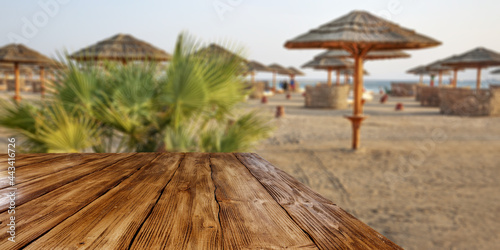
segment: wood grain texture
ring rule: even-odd
[[[34,165],[46,161],[52,161],[56,159],[54,158],[63,157],[68,155],[70,154],[16,154],[15,158],[15,162],[14,166],[17,168],[15,169],[20,168],[25,166]],[[9,161],[8,160],[8,155],[4,154],[0,159],[0,163]]]
[[[150,163],[147,159],[140,163],[143,167],[131,176],[72,216],[29,245],[26,249],[57,248],[76,248],[80,247],[96,249],[124,249],[128,248],[135,234],[142,223],[147,217],[165,187],[178,167],[183,156],[182,154],[173,154],[163,153]]]
[[[40,154],[18,154],[16,151],[16,155],[15,158],[19,160],[23,159],[27,159],[31,157],[38,156],[40,156]],[[9,155],[5,153],[1,153],[3,154],[0,154],[0,163],[2,163],[8,161]]]
[[[167,186],[157,204],[137,235],[132,245],[131,249],[222,249],[222,236],[218,216],[219,208],[214,195],[215,187],[212,181],[209,154],[195,153],[187,155]]]
[[[256,154],[241,153],[236,154],[238,158],[262,184],[273,198],[283,207],[294,220],[314,241],[321,249],[401,249],[401,248],[383,236],[339,207],[324,198],[289,175],[274,166]]]
[[[38,178],[46,175],[55,173],[62,170],[66,168],[75,167],[82,164],[92,161],[96,159],[108,157],[113,154],[69,154],[57,157],[37,163],[34,168],[16,168],[15,175],[15,180],[16,186],[24,182]],[[10,186],[7,171],[2,171],[0,174],[0,189]]]
[[[16,215],[16,244],[7,240],[8,233],[0,233],[0,249],[60,249],[64,248],[121,249],[285,249],[400,249],[398,246],[334,204],[255,154],[201,153],[132,153],[126,154],[50,154],[26,157],[20,160],[28,164],[16,171],[18,176],[16,214],[8,214],[8,197],[2,193],[0,200],[0,225],[7,224],[10,216]],[[5,192],[10,191],[7,187],[0,190]],[[0,178],[0,186],[5,185]]]
[[[111,165],[99,171],[96,171],[82,178],[58,188],[44,195],[30,201],[16,208],[16,231],[22,233],[17,234],[15,245],[7,240],[7,234],[0,234],[0,249],[16,249],[21,248],[42,235],[64,220],[73,215],[78,211],[114,187],[119,183],[137,171],[137,169],[141,166],[141,162],[152,161],[156,155],[152,154],[143,154],[127,154],[128,158],[117,155],[113,157],[115,162]],[[6,211],[0,214],[0,221],[7,222],[10,215]]]
[[[250,173],[246,167],[239,162],[233,154],[227,154],[218,153],[210,155],[213,181],[216,187],[216,198],[220,207],[219,216],[222,227],[223,235],[223,245],[225,249],[265,249],[288,248],[307,248],[316,249],[315,245],[311,240],[293,220],[288,215],[255,178]]]
[[[74,167],[64,169],[58,172],[49,174],[33,180],[25,182],[14,186],[17,188],[16,195],[16,205],[18,206],[27,201],[31,200],[73,181],[91,173],[102,169],[110,165],[123,158],[131,156],[131,154],[119,154],[112,158],[105,157],[92,161],[91,164],[86,164]],[[3,194],[0,198],[0,212],[3,212],[7,210],[9,197]],[[4,188],[0,192],[5,193],[9,191]],[[31,167],[31,171],[37,171],[36,167]]]

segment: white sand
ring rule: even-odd
[[[303,98],[299,95],[294,95],[291,100],[286,100],[283,94],[270,99],[268,104],[260,104],[258,100],[250,101],[250,107],[263,107],[273,114],[276,105],[284,105],[286,116],[277,121],[278,129],[275,136],[264,142],[256,151],[266,159],[320,193],[406,249],[493,249],[500,246],[500,117],[456,117],[439,115],[439,108],[423,108],[412,98],[390,98],[387,104],[377,104],[378,98],[366,104],[365,113],[370,116],[362,125],[362,149],[356,152],[351,151],[351,124],[342,116],[350,114],[351,110],[340,111],[309,109],[303,108]],[[405,110],[401,112],[394,111],[395,102],[404,102]]]

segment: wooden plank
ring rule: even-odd
[[[156,156],[156,154],[140,154],[126,154],[130,157],[125,157],[112,156],[115,162],[111,165],[98,171],[96,171],[82,178],[58,188],[49,193],[35,199],[31,200],[16,208],[16,230],[17,232],[15,244],[7,240],[8,234],[0,234],[0,249],[17,249],[26,246],[29,242],[33,241],[102,195],[133,174],[146,162],[152,161]],[[0,214],[0,221],[7,222],[11,215],[6,211]],[[104,164],[101,161],[97,164]]]
[[[15,186],[16,190],[16,205],[18,206],[26,202],[42,195],[91,173],[102,169],[123,158],[130,156],[130,154],[120,154],[112,158],[102,158],[94,161],[90,164],[86,164],[76,167],[64,169],[58,172],[49,174],[33,180],[25,182]],[[6,211],[9,206],[9,197],[3,194],[0,198],[0,212]],[[5,193],[9,191],[5,189],[0,190]],[[31,168],[35,169],[36,167]]]
[[[15,169],[29,165],[37,164],[45,161],[54,160],[55,158],[67,156],[69,154],[24,154],[20,155],[16,155],[15,157],[15,161],[14,166],[17,168]],[[5,163],[7,162],[9,158],[5,155],[3,156],[6,156],[1,158],[0,164]]]
[[[62,156],[56,157],[52,159],[41,162],[32,167],[16,168],[15,175],[15,180],[16,186],[24,182],[38,178],[50,174],[55,173],[62,170],[66,168],[73,167],[92,161],[96,159],[108,157],[113,154],[70,154]],[[2,171],[0,174],[0,189],[10,186],[7,171]]]
[[[222,236],[218,216],[219,208],[214,195],[215,187],[212,181],[210,163],[208,154],[194,153],[188,154],[175,174],[170,181],[157,204],[148,218],[138,233],[130,249],[222,249]]]
[[[135,234],[156,203],[161,193],[171,178],[181,162],[183,155],[164,153],[151,162],[145,161],[140,164],[147,165],[87,206],[61,223],[29,245],[26,249],[42,249],[75,248],[82,247],[96,249],[124,249],[129,247]]]
[[[262,184],[273,197],[314,241],[321,249],[402,249],[394,243],[345,211],[301,183],[289,175],[274,166],[256,154],[241,153],[236,154],[238,158]]]
[[[223,243],[225,249],[253,249],[300,248],[307,248],[316,249],[315,245],[312,241],[292,219],[287,214],[283,209],[251,174],[245,166],[241,164],[233,154],[225,154],[218,153],[210,155],[213,179],[216,189],[216,198],[220,207],[219,216],[222,227],[223,235]]]
[[[15,158],[19,160],[22,159],[26,159],[37,156],[40,156],[40,154],[21,154],[16,152]],[[7,161],[9,157],[8,155],[9,154],[4,153],[0,154],[0,163],[2,163]]]

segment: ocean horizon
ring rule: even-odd
[[[418,83],[418,78],[414,80],[408,79],[368,79],[364,80],[364,87],[366,90],[378,92],[381,89],[391,89],[391,82],[408,83]],[[301,88],[309,85],[315,85],[320,82],[322,83],[326,83],[326,79],[322,78],[305,78],[303,79],[296,79]],[[476,89],[476,80],[458,80],[457,87],[469,87],[472,89]],[[485,89],[489,88],[490,84],[500,84],[500,79],[494,79],[488,78],[481,81],[481,89]],[[443,85],[449,85],[452,80],[443,78]],[[267,81],[271,84],[272,79],[263,78],[261,79],[256,79],[256,81]],[[430,79],[424,79],[424,84],[430,85]],[[435,79],[434,83],[436,87],[439,81]],[[278,83],[284,80],[278,78],[277,81]],[[344,83],[344,79],[341,77],[341,83]],[[335,79],[333,79],[333,83],[335,84]],[[352,77],[351,79],[350,83],[352,83]]]

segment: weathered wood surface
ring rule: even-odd
[[[398,246],[340,208],[255,154],[189,153],[136,153],[132,154],[55,154],[29,155],[16,158],[16,164],[23,166],[16,170],[16,243],[10,242],[6,232],[0,233],[0,249],[56,249],[69,248],[116,249],[272,249],[292,248],[297,249],[400,249]],[[2,225],[6,225],[12,215],[7,212],[9,204],[5,194],[13,189],[5,183],[7,164],[5,154],[0,156],[5,168],[0,177],[0,220]]]
[[[131,248],[142,249],[156,249],[160,248],[169,249],[220,249],[222,246],[222,232],[218,216],[219,210],[219,206],[214,198],[215,186],[212,180],[209,155],[197,153],[191,155],[185,159],[165,189],[162,196],[139,232]]]
[[[253,249],[271,248],[273,249],[288,248],[315,248],[313,242],[289,216],[253,176],[249,173],[247,168],[243,165],[231,154],[213,154],[211,157],[212,171],[213,177],[217,188],[215,193],[216,199],[220,207],[220,211],[219,215],[224,236],[224,249],[240,248]]]
[[[308,233],[315,243],[323,249],[336,249],[340,246],[345,245],[354,249],[393,249],[399,247],[372,229],[317,193],[305,186],[289,175],[275,167],[265,160],[255,154],[237,154],[238,159],[240,159],[273,197],[288,213],[303,230]]]

